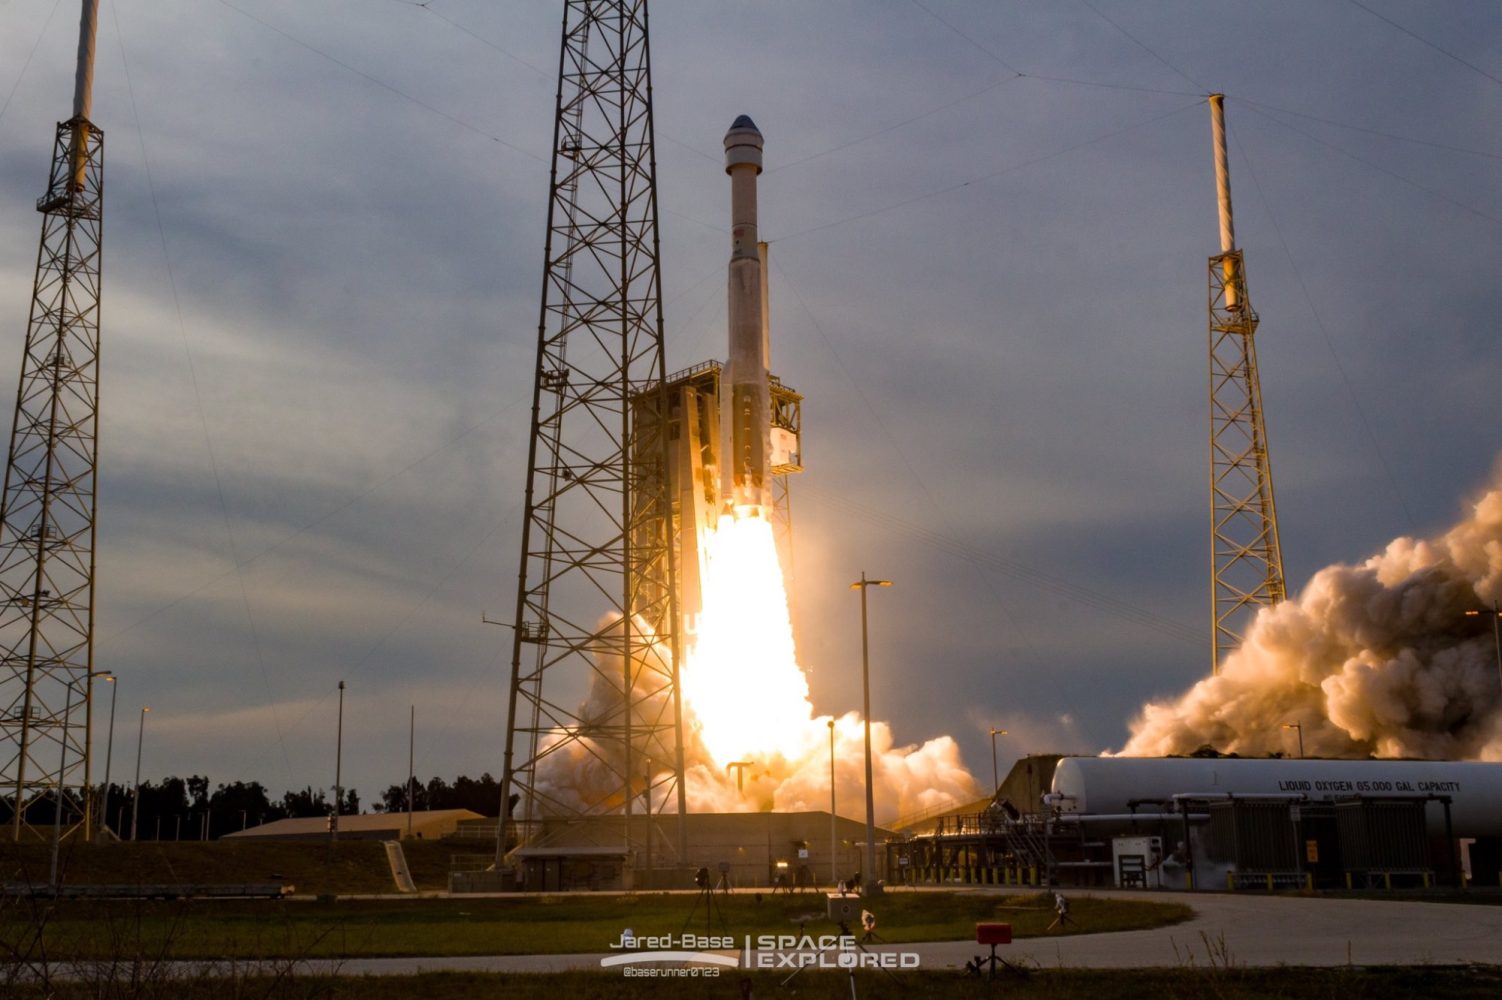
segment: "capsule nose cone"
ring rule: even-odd
[[[748,115],[740,115],[733,122],[724,139],[727,172],[737,165],[749,164],[754,166],[758,175],[762,168],[762,152],[764,141],[762,134]]]

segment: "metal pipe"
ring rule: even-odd
[[[1209,98],[1212,120],[1212,132],[1214,147],[1215,176],[1218,202],[1221,251],[1225,253],[1235,250],[1234,222],[1232,209],[1226,139],[1224,121],[1223,94],[1212,94]]]
[[[1198,792],[1196,793],[1176,793],[1172,797],[1176,802],[1182,800],[1200,801],[1223,800],[1253,800],[1294,802],[1299,801],[1308,801],[1308,795],[1301,793],[1294,794],[1278,793],[1246,793],[1214,792]]]
[[[1083,824],[1097,822],[1152,821],[1165,821],[1171,819],[1178,819],[1184,814],[1176,812],[1140,813],[1090,814],[1062,814],[1054,818],[1055,822]],[[1189,813],[1190,819],[1196,822],[1209,821],[1209,813]]]
[[[87,152],[90,135],[89,116],[91,111],[95,48],[96,44],[98,0],[83,0],[82,7],[72,116],[74,123],[70,150],[71,186],[74,192],[82,192],[85,187],[85,173],[87,162]]]
[[[82,4],[73,107],[73,117],[88,119],[91,111],[92,88],[97,29],[98,0],[83,0]]]

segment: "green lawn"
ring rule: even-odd
[[[108,902],[10,903],[0,913],[0,947],[6,954],[105,959],[140,955],[194,958],[335,957],[417,955],[544,954],[605,951],[628,926],[639,936],[693,933],[736,936],[770,934],[829,933],[835,930],[823,915],[824,896],[720,897],[710,920],[693,894],[603,895],[508,898],[299,901]],[[878,932],[889,942],[970,939],[977,920],[1007,920],[1018,937],[1043,935],[1054,916],[1047,897],[1032,894],[1004,897],[971,893],[893,892],[868,906],[878,916]],[[1193,911],[1181,904],[1074,897],[1071,934],[1158,927],[1188,919]]]

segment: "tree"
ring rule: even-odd
[[[212,839],[265,822],[273,810],[265,788],[258,782],[246,782],[237,781],[229,785],[219,784],[207,803],[211,818],[210,834]]]
[[[310,786],[299,792],[287,791],[277,805],[283,817],[300,818],[324,816],[333,812],[331,804],[327,800],[323,790],[314,791]]]
[[[413,807],[416,811],[448,809],[468,809],[487,817],[494,817],[498,814],[499,784],[493,776],[487,772],[477,779],[461,775],[451,785],[438,776],[425,783],[416,783]],[[391,785],[380,795],[382,804],[387,812],[405,812],[407,808],[408,788],[405,784]]]

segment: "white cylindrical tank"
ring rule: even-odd
[[[1129,812],[1133,803],[1155,803],[1172,800],[1175,795],[1289,796],[1321,801],[1355,796],[1376,797],[1448,796],[1451,800],[1452,833],[1456,837],[1502,837],[1502,763],[1438,761],[1198,758],[1068,757],[1059,761],[1053,777],[1051,801],[1062,814],[1116,814]],[[1437,804],[1426,810],[1432,832],[1443,833],[1443,810]]]

